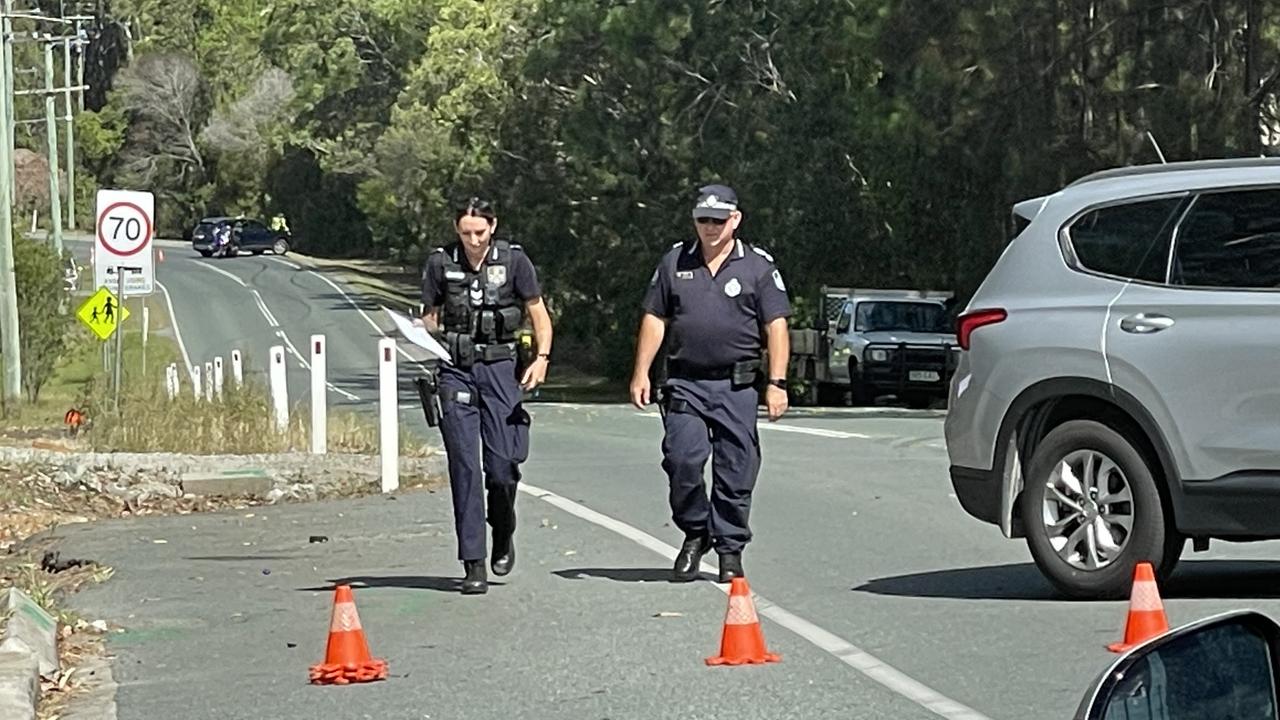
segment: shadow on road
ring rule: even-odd
[[[993,600],[1029,600],[1062,601],[1068,599],[1055,590],[1032,563],[976,567],[920,573],[875,579],[851,590],[857,592],[906,597]],[[1280,599],[1280,561],[1252,560],[1200,560],[1181,562],[1171,577],[1160,589],[1162,597],[1168,599]]]
[[[653,568],[575,568],[555,571],[552,573],[564,579],[577,580],[588,578],[599,578],[611,580],[618,582],[659,582],[666,583],[671,580],[672,572],[670,568],[657,569]]]
[[[426,576],[358,576],[329,580],[330,585],[315,587],[298,588],[299,591],[311,592],[320,591],[331,591],[340,585],[350,585],[353,589],[392,588],[415,589],[457,593],[461,591],[461,573],[456,577]],[[496,581],[490,578],[488,582],[490,586],[503,586],[503,582]]]

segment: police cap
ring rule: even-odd
[[[718,183],[701,187],[693,211],[693,218],[708,218],[727,219],[738,207],[738,199],[734,189]]]

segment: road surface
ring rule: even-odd
[[[1035,569],[1024,546],[967,517],[950,492],[940,413],[866,409],[797,409],[777,425],[762,421],[763,467],[752,518],[756,538],[743,557],[770,650],[782,654],[781,664],[711,669],[702,662],[718,650],[726,588],[707,579],[687,586],[665,582],[679,534],[670,524],[659,460],[660,420],[628,406],[533,404],[532,450],[518,506],[517,570],[481,597],[461,597],[448,492],[421,493],[189,517],[119,521],[62,529],[64,557],[89,557],[118,568],[113,580],[74,597],[77,609],[127,628],[112,638],[119,718],[542,718],[1068,718],[1090,680],[1114,657],[1103,648],[1122,636],[1126,603],[1059,601]],[[193,363],[238,345],[257,359],[283,335],[301,350],[311,333],[326,333],[330,349],[331,401],[374,412],[376,332],[344,292],[288,258],[203,259],[172,248],[158,268]],[[1270,561],[1276,545],[1263,543],[1189,554],[1162,593],[1174,625],[1245,605],[1280,615],[1280,566]],[[306,667],[322,658],[333,585],[350,581],[373,652],[391,663],[389,681],[360,687],[320,688],[306,684]],[[306,373],[290,361],[291,395],[305,400]],[[420,414],[411,404],[402,416],[405,432],[426,433]],[[308,543],[309,535],[327,535],[328,543]]]

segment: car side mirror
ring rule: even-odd
[[[1138,646],[1119,658],[1099,676],[1082,700],[1074,720],[1130,720],[1138,718],[1165,720],[1190,720],[1194,718],[1232,718],[1236,720],[1280,720],[1277,704],[1278,651],[1280,647],[1280,625],[1254,610],[1221,614],[1171,631]]]

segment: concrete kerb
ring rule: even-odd
[[[0,649],[0,716],[9,720],[35,720],[39,695],[39,682],[38,661],[34,653],[18,649]]]
[[[312,454],[303,452],[291,453],[243,455],[191,455],[172,453],[103,453],[51,450],[43,448],[0,446],[0,464],[37,464],[58,467],[68,480],[78,480],[91,471],[107,469],[124,474],[145,473],[153,484],[157,481],[172,488],[174,493],[187,492],[194,494],[264,494],[268,496],[286,494],[294,484],[311,484],[322,490],[326,484],[346,477],[374,483],[380,476],[379,456],[342,453]],[[404,457],[399,458],[400,474],[405,477],[419,477],[444,474],[446,466],[444,453],[436,452],[424,458]],[[162,488],[148,488],[158,493]]]
[[[0,717],[17,720],[35,719],[39,699],[40,677],[53,677],[59,669],[57,646],[57,621],[44,610],[27,594],[16,588],[8,588],[4,605],[10,614],[0,645]]]
[[[117,688],[109,661],[99,658],[90,658],[78,670],[77,676],[84,685],[82,690],[72,697],[61,716],[61,720],[117,720],[117,706],[115,700]]]

